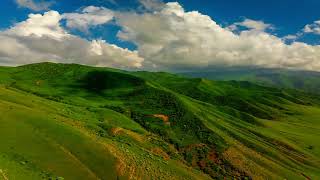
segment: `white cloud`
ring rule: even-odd
[[[315,21],[314,23],[306,25],[303,30],[304,33],[311,33],[320,35],[320,19],[319,21]]]
[[[288,35],[282,38],[285,40],[289,40],[293,41],[299,38],[299,36],[297,35]]]
[[[108,66],[120,68],[142,68],[160,70],[182,70],[188,68],[204,68],[214,66],[254,66],[284,68],[293,68],[320,71],[320,47],[294,41],[300,34],[280,38],[265,31],[274,27],[261,21],[246,19],[242,22],[235,23],[232,27],[222,27],[209,17],[196,11],[186,12],[179,3],[166,3],[160,9],[151,8],[147,11],[137,13],[132,11],[126,12],[116,12],[100,7],[88,6],[79,13],[60,14],[55,11],[50,11],[44,14],[31,14],[27,20],[16,24],[8,30],[0,32],[0,65],[16,65],[51,60],[58,62],[66,62],[102,66]],[[60,25],[62,19],[67,19],[67,27],[87,30],[92,26],[108,23],[113,19],[122,29],[117,35],[120,39],[134,43],[137,47],[137,51],[132,51],[108,43],[102,40],[94,40],[90,41],[71,34]],[[320,25],[317,20],[313,25],[306,29],[307,33],[316,31],[315,25]],[[245,30],[239,31],[238,26],[245,27]],[[294,42],[287,45],[286,40],[290,40]],[[237,33],[232,32],[237,28]]]
[[[233,31],[238,29],[238,26],[244,27],[249,29],[251,30],[264,31],[268,29],[273,29],[273,26],[271,24],[267,24],[262,21],[257,21],[250,19],[245,19],[241,22],[239,22],[235,23],[228,27],[229,29]]]
[[[178,69],[215,66],[222,65],[277,67],[288,68],[295,68],[320,71],[320,46],[314,46],[303,43],[295,42],[289,45],[285,43],[282,39],[264,31],[271,26],[262,22],[247,20],[238,24],[249,28],[236,34],[232,32],[229,28],[224,28],[220,26],[208,16],[202,14],[196,11],[187,12],[181,7],[179,3],[167,3],[162,10],[149,13],[140,14],[134,13],[118,13],[116,16],[116,22],[124,29],[117,35],[121,39],[135,43],[138,48],[139,55],[145,59],[143,66],[149,68],[156,67],[162,69]]]
[[[114,15],[113,11],[110,10],[102,7],[89,6],[85,8],[84,8],[81,13],[67,13],[63,14],[63,18],[67,20],[67,27],[77,29],[84,31],[88,31],[89,26],[95,26],[107,23],[113,19]]]
[[[42,1],[36,2],[33,0],[16,0],[16,3],[21,7],[30,9],[36,11],[48,10],[49,8],[53,3],[53,1]]]
[[[76,63],[100,66],[107,66],[121,68],[135,68],[140,67],[143,60],[143,58],[139,57],[136,51],[132,51],[109,44],[102,40],[97,40],[89,41],[68,33],[60,25],[59,21],[63,18],[57,11],[48,11],[44,15],[38,14],[31,14],[27,20],[19,23],[9,29],[4,31],[0,31],[0,65],[18,65],[46,61],[51,61],[69,63]]]
[[[30,14],[27,20],[22,22],[18,23],[13,27],[7,31],[5,32],[8,34],[13,34],[19,36],[33,36],[40,37],[47,36],[54,39],[59,40],[69,35],[66,32],[60,25],[59,23],[61,19],[62,19],[60,14],[58,12],[54,11],[51,11],[44,13],[44,15],[38,14]]]

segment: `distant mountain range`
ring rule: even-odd
[[[232,80],[241,81],[247,81],[263,85],[272,86],[282,88],[286,88],[302,90],[308,92],[316,93],[320,93],[320,72],[306,71],[293,70],[279,69],[274,69],[252,68],[237,67],[233,68],[213,68],[209,70],[205,70],[196,72],[190,72],[180,73],[183,75],[191,77],[204,78],[214,80],[219,80],[228,81]]]

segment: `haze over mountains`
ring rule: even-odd
[[[232,80],[241,81],[247,81],[259,84],[268,86],[272,86],[280,88],[295,89],[302,90],[307,92],[319,94],[320,90],[320,73],[313,71],[308,71],[280,69],[265,68],[249,67],[221,67],[217,68],[211,67],[213,68],[197,71],[180,73],[180,74],[191,77],[205,78],[207,79],[228,81]]]

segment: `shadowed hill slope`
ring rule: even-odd
[[[320,146],[318,142],[320,125],[320,100],[317,96],[293,90],[283,90],[261,86],[246,82],[222,82],[203,79],[191,79],[166,73],[130,72],[106,68],[98,68],[72,64],[41,63],[12,68],[0,68],[0,99],[1,127],[0,134],[3,142],[0,148],[0,167],[6,176],[13,178],[39,179],[43,177],[74,179],[144,179],[150,177],[156,177],[160,179],[208,179],[212,178],[283,179],[305,179],[305,177],[316,178],[320,176]]]

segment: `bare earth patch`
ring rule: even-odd
[[[111,135],[115,136],[119,136],[124,135],[128,136],[139,142],[143,142],[145,141],[143,136],[135,132],[125,129],[118,127],[114,127],[116,128],[112,128],[111,131]]]
[[[155,114],[152,116],[160,119],[163,120],[163,121],[166,125],[170,125],[169,117],[167,115],[161,114]]]
[[[170,158],[170,156],[164,151],[160,148],[152,148],[151,151],[153,153],[160,156],[165,160],[169,160]]]

